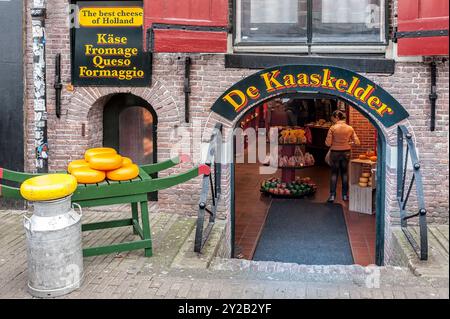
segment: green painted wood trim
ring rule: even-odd
[[[196,167],[186,172],[179,174],[161,178],[155,179],[149,182],[147,192],[152,192],[154,191],[166,189],[179,184],[183,183],[196,177],[199,175],[198,168],[199,167]]]
[[[141,239],[144,239],[144,236],[143,231],[139,224],[139,221],[137,220],[133,220],[133,229],[135,233],[135,234],[139,235]],[[149,239],[151,239],[150,237]]]
[[[97,200],[100,202],[96,205],[110,205],[110,199],[114,197],[127,196],[132,195],[145,194],[168,188],[187,181],[198,176],[198,168],[196,167],[186,172],[162,178],[146,180],[140,182],[136,182],[123,184],[113,184],[102,186],[91,185],[91,187],[87,187],[80,185],[75,192],[73,196],[73,201],[78,202],[81,206],[81,201],[92,200]]]
[[[82,227],[82,231],[88,231],[104,229],[121,227],[128,226],[132,226],[133,224],[133,219],[129,218],[130,219],[123,219],[106,221],[100,222],[83,224]]]
[[[142,228],[142,232],[144,240],[151,240],[151,235],[150,224],[149,219],[147,202],[141,202],[140,205],[141,212]],[[146,257],[148,257],[152,256],[152,246],[145,248],[145,252],[144,253]]]
[[[23,200],[25,199],[21,196],[20,191],[19,189],[14,187],[3,185],[0,184],[0,197],[8,198],[13,199]]]
[[[150,180],[153,178],[147,173],[145,171],[142,167],[139,167],[139,175],[140,179],[144,180],[142,181]]]
[[[141,167],[146,173],[150,175],[151,174],[156,173],[161,171],[172,167],[180,163],[180,161],[179,157],[176,157],[162,162],[153,164],[143,165]]]
[[[146,195],[144,194],[137,194],[139,195],[117,196],[119,197],[104,198],[89,200],[80,200],[76,199],[71,201],[80,204],[81,207],[90,207],[103,206],[119,204],[125,204],[135,202],[139,202],[143,200],[146,200]]]
[[[108,254],[120,252],[127,251],[142,249],[151,249],[152,242],[149,238],[149,240],[141,240],[133,242],[122,243],[105,246],[94,247],[84,248],[83,251],[83,256],[86,257]],[[151,256],[146,256],[149,257]]]
[[[135,202],[131,203],[131,207],[132,213],[133,224],[134,224],[139,221],[138,210],[137,204],[138,203]],[[136,236],[137,232],[137,231],[134,226],[133,228],[133,232]]]
[[[3,179],[6,180],[14,182],[18,182],[20,183],[30,178],[37,176],[44,175],[42,174],[34,174],[30,173],[18,172],[6,169],[3,169]]]

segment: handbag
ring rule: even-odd
[[[325,157],[325,161],[327,165],[328,164],[330,167],[332,163],[331,162],[331,149],[329,149]]]

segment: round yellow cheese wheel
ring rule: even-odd
[[[122,166],[124,166],[128,165],[133,164],[132,160],[130,158],[126,157],[122,157]]]
[[[367,173],[362,173],[362,177],[367,177],[368,179],[371,175],[371,174],[366,172]]]
[[[89,166],[88,162],[83,159],[79,159],[81,160],[75,160],[69,163],[68,168],[68,172],[71,173],[73,169],[76,169],[82,167],[89,167]]]
[[[96,170],[108,171],[117,169],[121,167],[122,165],[122,156],[121,156],[117,154],[97,154],[99,155],[92,156],[90,159],[89,163],[89,167]]]
[[[360,179],[359,177],[359,182],[362,183],[367,183],[369,179],[366,177],[361,177]]]
[[[99,183],[103,181],[104,181],[106,175],[104,171],[95,170],[88,167],[82,167],[72,170],[71,174],[75,177],[78,183],[83,184],[92,184]]]
[[[90,161],[92,157],[101,154],[117,154],[116,150],[112,148],[104,147],[100,147],[102,148],[94,148],[88,149],[85,153],[85,159],[88,163]]]
[[[130,164],[121,167],[115,170],[109,171],[107,173],[107,178],[111,180],[117,181],[121,181],[128,180],[136,178],[139,174],[139,167],[135,164]]]
[[[359,186],[363,187],[367,187],[368,185],[368,183],[364,183],[360,182],[359,185]]]
[[[68,174],[47,174],[45,175],[39,176],[28,179],[23,182],[20,187],[20,194],[26,199],[30,201],[46,201],[60,199],[73,194],[77,187],[77,182],[76,178]]]

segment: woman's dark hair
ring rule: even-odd
[[[333,117],[339,120],[343,120],[346,119],[346,116],[344,112],[337,110],[332,113],[332,115]]]

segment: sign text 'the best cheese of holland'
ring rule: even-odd
[[[88,1],[79,1],[73,35],[73,59],[72,63],[73,71],[72,81],[74,85],[99,86],[149,86],[151,77],[150,59],[148,54],[143,51],[143,10],[141,1],[116,1],[112,2]]]

